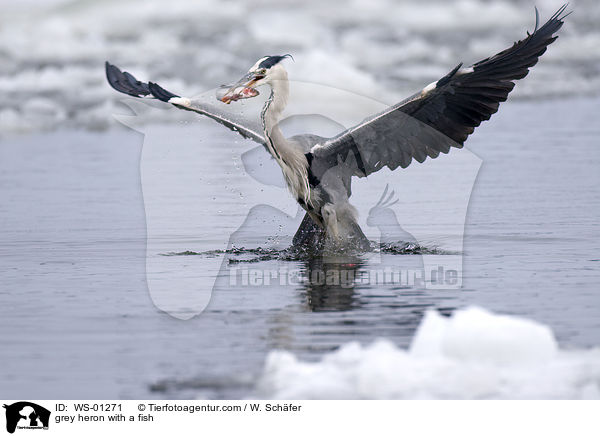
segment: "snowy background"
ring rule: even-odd
[[[2,0],[0,6],[0,130],[4,133],[52,129],[63,126],[103,129],[114,124],[110,114],[116,112],[117,94],[106,85],[102,62],[109,60],[145,80],[154,80],[183,95],[193,95],[236,79],[262,55],[292,53],[296,62],[287,62],[291,80],[312,82],[337,87],[389,103],[396,102],[442,76],[459,62],[470,64],[504,49],[533,29],[535,21],[534,4],[538,6],[542,23],[561,6],[562,0],[515,1],[483,0],[438,1],[434,0],[404,1],[378,0],[329,1],[309,0],[301,3],[277,0],[240,1],[136,0],[129,1],[107,0],[21,0],[17,2]],[[521,82],[511,97],[522,98],[597,94],[600,89],[600,5],[595,0],[575,0],[568,9],[574,11],[561,31],[560,44],[554,44],[535,69],[536,79]]]

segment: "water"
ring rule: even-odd
[[[156,309],[148,290],[145,267],[147,226],[140,178],[143,138],[139,133],[116,128],[104,133],[70,129],[4,138],[0,147],[0,263],[0,350],[0,393],[8,398],[193,398],[237,398],[254,394],[267,357],[274,349],[286,349],[302,360],[317,361],[352,340],[367,346],[377,338],[385,338],[398,347],[407,348],[426,309],[437,309],[446,314],[472,304],[545,323],[553,330],[562,349],[581,349],[599,345],[600,303],[597,280],[600,259],[598,175],[597,122],[598,99],[574,98],[508,103],[468,141],[468,148],[483,160],[469,206],[464,249],[464,285],[462,290],[433,290],[418,286],[388,286],[361,284],[347,289],[340,286],[229,286],[226,272],[203,313],[184,322]],[[204,132],[197,147],[211,146],[211,154],[201,153],[186,142],[183,151],[190,166],[210,165],[212,171],[200,172],[204,180],[188,189],[206,197],[223,181],[220,164],[254,145],[236,141],[236,135],[205,119],[192,124],[158,126],[153,140],[171,153],[178,144],[173,138],[186,138]],[[198,238],[184,234],[165,240],[162,253],[221,249],[219,239],[201,237],[212,232],[216,235],[244,221],[249,205],[228,196],[219,196],[206,208],[207,215],[221,210],[218,219],[197,222]],[[193,229],[194,200],[170,188],[165,180],[164,203],[191,214],[172,213],[172,229]],[[160,263],[177,262],[204,289],[213,284],[202,265],[207,256],[156,256]],[[428,180],[468,149],[407,169],[407,180]],[[382,263],[410,269],[423,266],[420,255],[382,253]],[[266,269],[293,268],[304,272],[320,261],[295,261],[271,259],[252,263]],[[377,253],[357,257],[353,269],[367,269],[380,259]],[[242,190],[249,181],[234,171],[227,180],[233,189]],[[255,236],[265,241],[277,233],[277,226],[267,222]],[[169,284],[175,292],[182,284],[174,274]],[[404,206],[409,210],[419,202],[409,196]],[[223,254],[215,254],[220,266]]]

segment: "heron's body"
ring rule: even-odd
[[[349,202],[350,192],[350,177],[343,174],[335,168],[326,171],[322,179],[317,178],[313,172],[310,150],[316,145],[323,143],[328,139],[313,135],[303,135],[287,138],[282,134],[278,124],[289,97],[289,84],[286,69],[280,64],[273,66],[275,79],[271,83],[271,92],[261,111],[261,121],[267,149],[280,166],[289,191],[305,210],[310,218],[300,230],[295,242],[298,243],[301,233],[307,244],[306,238],[317,238],[321,236],[320,228],[324,231],[323,234],[332,236],[335,240],[359,242],[361,248],[366,248],[367,241],[357,223],[357,212]]]
[[[286,138],[281,131],[278,124],[289,97],[289,83],[287,73],[282,62],[287,56],[267,56],[260,59],[238,83],[229,87],[219,98],[223,104],[258,95],[257,86],[268,85],[271,91],[260,114],[260,127],[244,125],[234,121],[219,107],[177,96],[152,83],[139,82],[132,75],[106,63],[108,82],[117,90],[136,97],[151,96],[181,108],[205,115],[263,145],[280,166],[290,192],[307,213],[294,239],[295,244],[314,244],[327,240],[368,249],[370,245],[357,223],[356,210],[350,203],[352,176],[364,177],[384,167],[394,169],[407,166],[414,160],[422,163],[427,157],[433,158],[454,148],[461,148],[466,139],[482,121],[488,120],[514,87],[514,81],[523,78],[555,39],[554,35],[563,24],[565,5],[538,29],[536,12],[536,30],[508,49],[465,68],[460,64],[443,77],[412,96],[332,138],[324,138],[313,135],[302,135]]]

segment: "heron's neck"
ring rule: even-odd
[[[270,96],[265,103],[262,110],[261,119],[264,132],[270,151],[277,159],[281,159],[281,154],[286,152],[287,140],[283,135],[278,125],[281,115],[287,104],[287,100],[289,95],[289,85],[286,77],[282,80],[274,80],[271,84],[271,92]]]
[[[289,188],[296,199],[302,199],[305,204],[309,204],[311,200],[308,176],[307,160],[304,152],[298,144],[285,138],[282,133],[278,125],[282,113],[285,108],[289,94],[289,90],[287,74],[283,74],[281,80],[276,80],[271,83],[272,88],[270,97],[265,103],[262,111],[261,118],[267,147],[282,169],[284,177]]]

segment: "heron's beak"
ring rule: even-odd
[[[254,72],[249,72],[236,83],[232,85],[222,85],[217,92],[217,99],[227,104],[242,99],[251,98],[260,94],[254,87],[256,83],[264,77],[263,75],[259,75]]]

